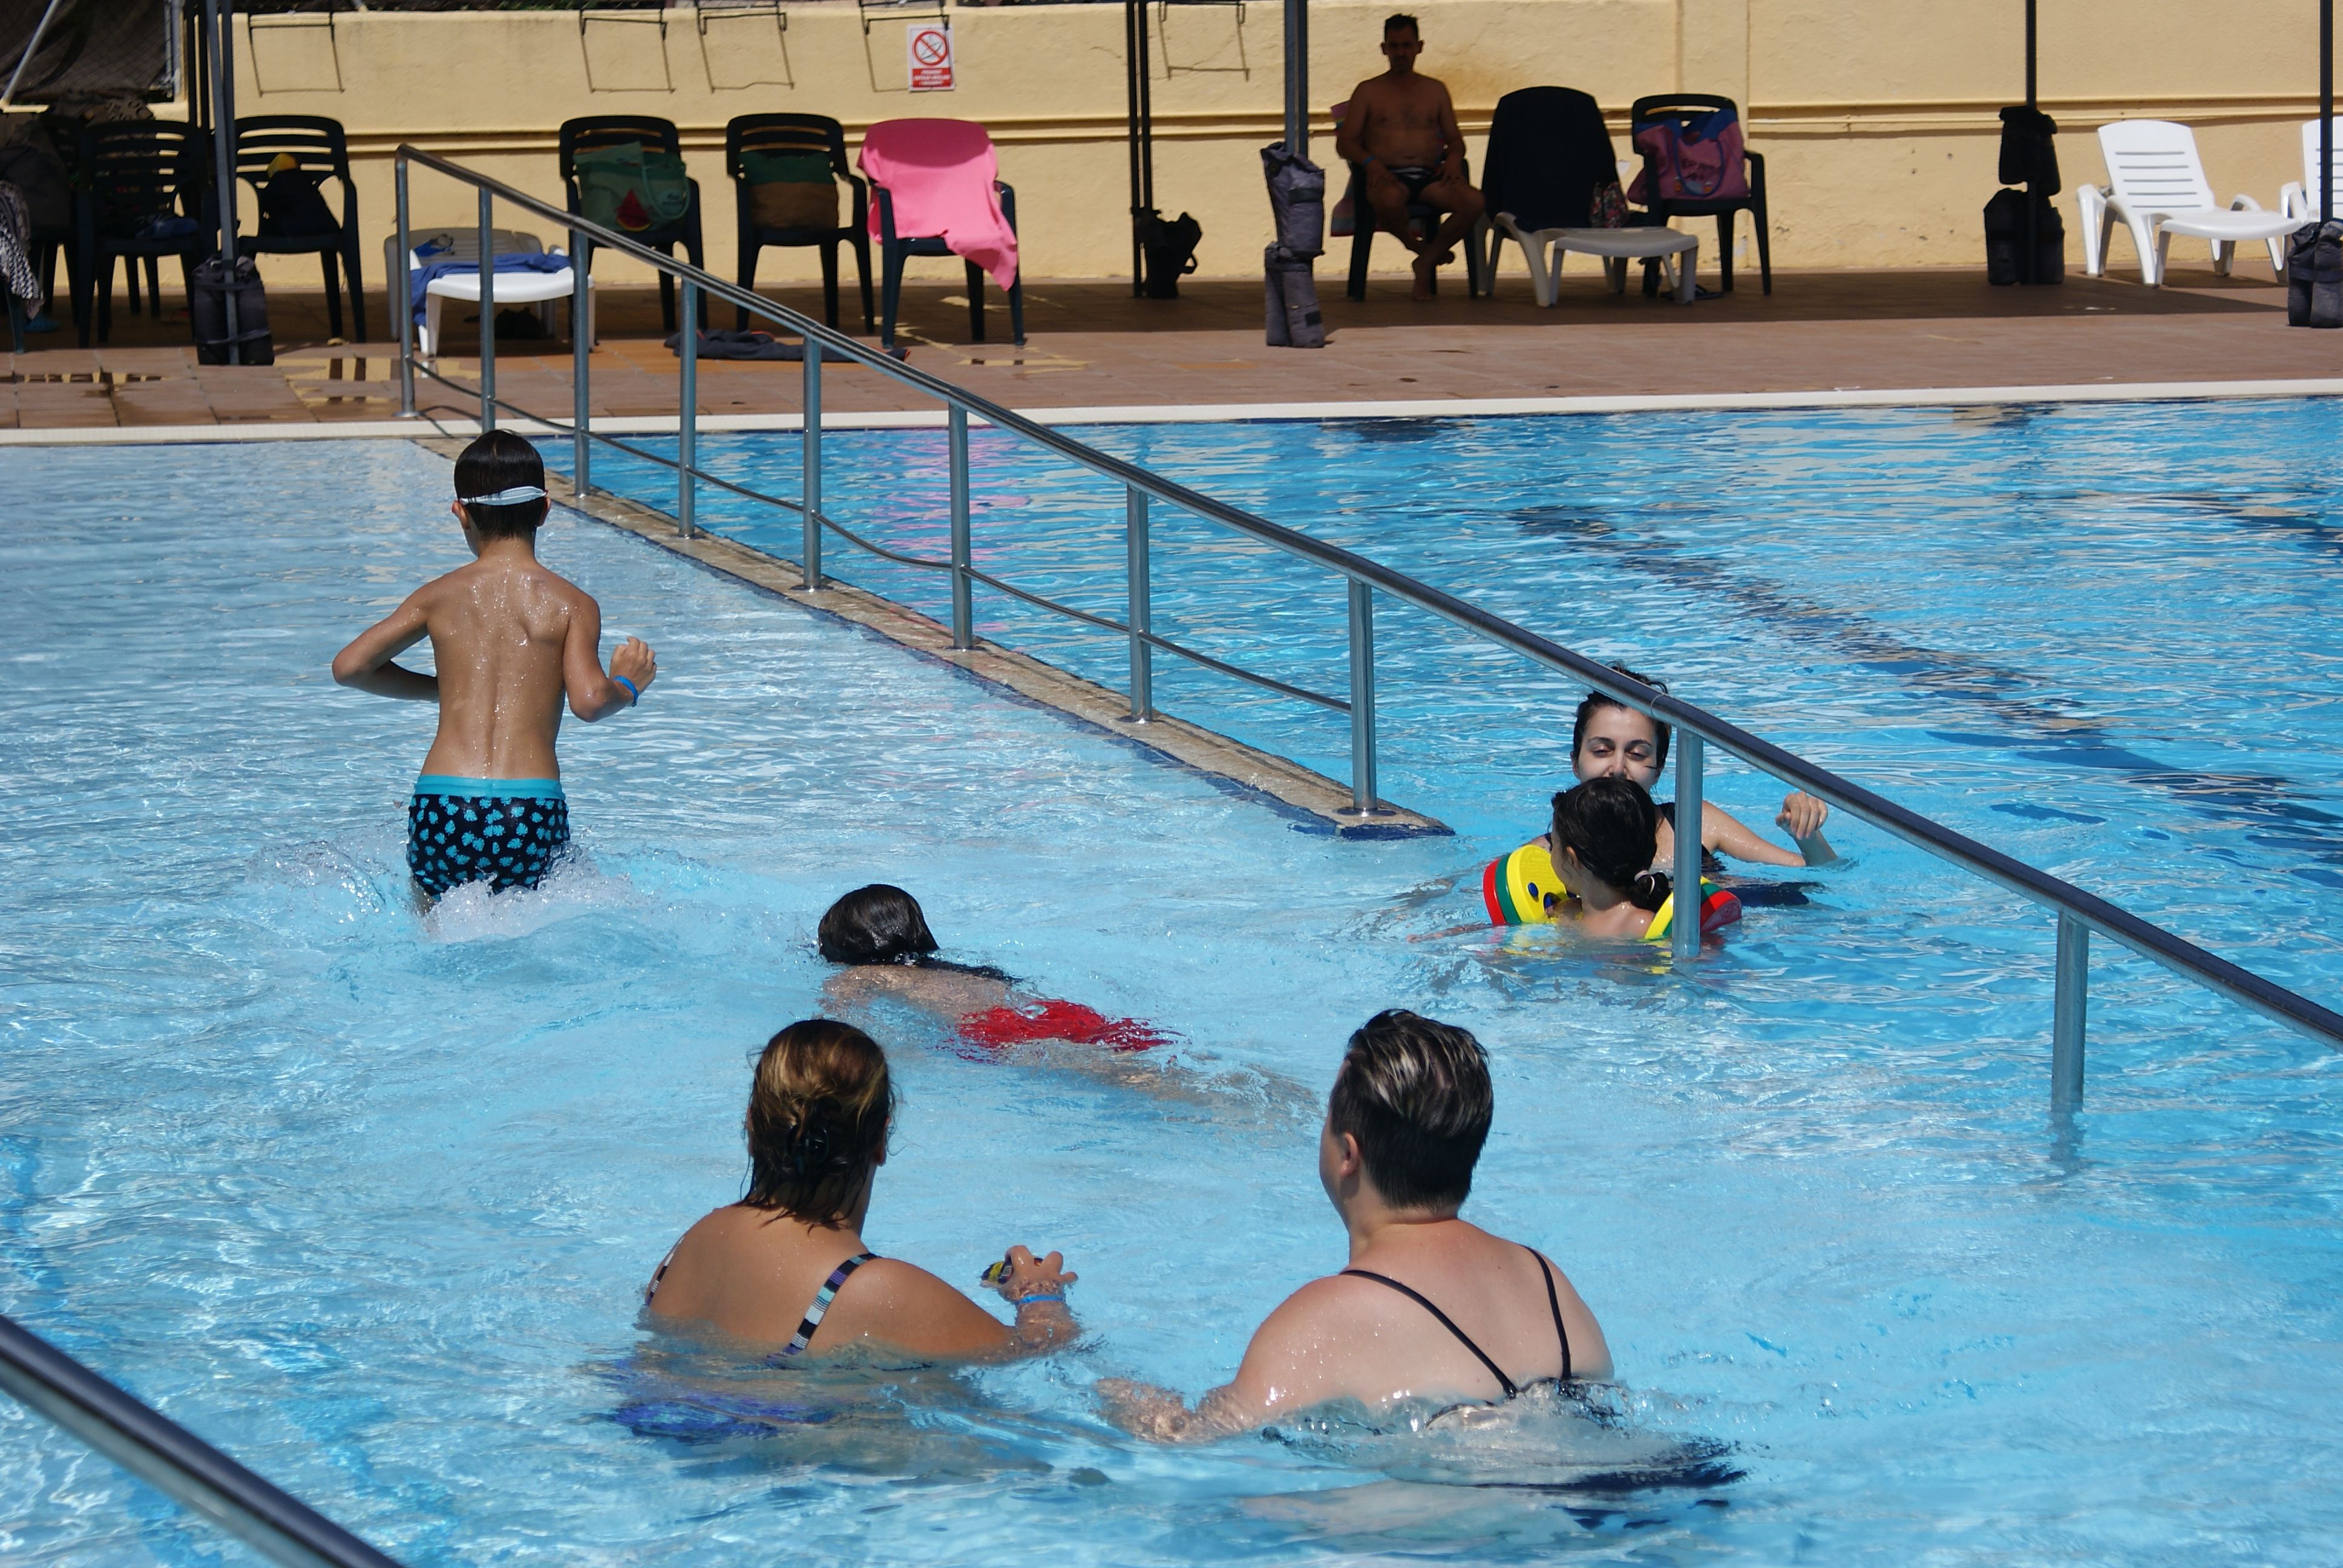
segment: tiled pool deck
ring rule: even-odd
[[[1398,283],[1377,278],[1366,302],[1346,301],[1336,268],[1321,266],[1330,346],[1317,352],[1264,347],[1257,283],[1190,281],[1179,301],[1133,300],[1126,282],[1036,283],[1027,296],[1029,344],[1008,346],[1005,307],[989,345],[969,345],[962,296],[945,285],[908,287],[904,330],[917,365],[1017,409],[1285,404],[2308,380],[2343,377],[2343,335],[2287,328],[2283,295],[2258,260],[2246,259],[2233,279],[2180,267],[2173,286],[2150,291],[2126,275],[2040,289],[1990,288],[1977,269],[1779,273],[1769,298],[1747,274],[1735,294],[1688,307],[1605,291],[1591,266],[1569,275],[1556,309],[1535,308],[1516,262],[1494,299],[1470,300],[1455,277],[1437,302],[1414,305]],[[67,331],[29,339],[0,395],[0,430],[376,421],[397,413],[390,346],[329,346],[320,294],[273,296],[279,357],[272,368],[196,367],[175,289],[162,321],[117,310],[112,345],[82,351]],[[661,344],[651,289],[607,286],[592,386],[599,416],[674,416],[678,361]],[[800,374],[795,364],[705,362],[699,385],[701,412],[722,417],[797,413]],[[499,393],[522,407],[565,417],[571,405],[569,350],[561,339],[499,344]],[[845,367],[826,381],[825,408],[843,414],[932,408],[927,399],[865,368]],[[426,381],[418,396],[426,411],[468,417],[468,400]],[[468,383],[477,360],[449,357],[442,372]],[[818,309],[817,292],[793,290],[784,302]],[[367,302],[377,337],[384,320],[379,297]]]

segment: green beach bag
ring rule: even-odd
[[[838,188],[829,156],[822,153],[767,153],[745,150],[740,156],[742,182],[747,186],[751,220],[757,227],[766,229],[836,230],[840,226]]]
[[[626,233],[639,233],[680,222],[689,209],[690,189],[682,157],[674,154],[647,153],[640,143],[628,142],[577,153],[574,161],[582,214],[588,221]]]

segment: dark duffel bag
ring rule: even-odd
[[[1143,260],[1143,288],[1146,298],[1177,298],[1179,278],[1196,270],[1195,250],[1202,238],[1202,225],[1184,211],[1177,219],[1166,220],[1151,208],[1141,213],[1138,232]]]
[[[2063,283],[2065,266],[2063,221],[2048,197],[2035,198],[2036,247],[2033,267],[2026,266],[2026,229],[2028,197],[2025,191],[2006,189],[1996,193],[1986,204],[1984,213],[1988,282],[1996,286],[2024,283]]]
[[[2288,258],[2288,312],[2289,325],[2325,327],[2343,327],[2343,220],[2329,220],[2304,225],[2289,236]]]
[[[1316,348],[1324,347],[1326,339],[1310,257],[1294,256],[1282,246],[1272,245],[1265,248],[1265,324],[1267,346]]]
[[[232,287],[236,306],[236,329],[231,340],[227,317],[227,302],[231,289],[228,269],[217,254],[195,266],[189,290],[189,309],[200,364],[267,366],[275,361],[264,288],[252,257],[243,256],[236,259]],[[230,355],[231,341],[240,350],[232,362]]]

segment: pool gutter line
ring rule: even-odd
[[[800,564],[703,529],[684,539],[673,515],[599,490],[579,499],[566,475],[548,469],[546,487],[558,503],[709,569],[826,617],[846,622],[1022,701],[1030,702],[1282,811],[1305,830],[1353,840],[1446,836],[1453,830],[1429,816],[1395,806],[1369,824],[1343,813],[1352,804],[1351,788],[1289,759],[1259,749],[1207,729],[1161,714],[1143,725],[1131,720],[1128,697],[1044,661],[980,638],[969,649],[953,649],[950,628],[914,609],[833,578],[820,590],[806,591]],[[466,443],[457,437],[423,438],[416,444],[452,461]]]
[[[2027,405],[2273,399],[2343,397],[2343,378],[2291,379],[1947,387],[1849,387],[1770,392],[1654,394],[1518,397],[1101,406],[1022,408],[1015,412],[1037,424],[1051,427],[1526,417],[1629,413],[2024,406]],[[411,419],[0,429],[0,447],[169,444],[470,437],[479,432],[474,418]],[[931,429],[945,427],[944,410],[825,411],[821,425],[834,430]],[[800,414],[699,414],[694,427],[701,433],[796,432],[803,428]],[[675,416],[602,417],[594,418],[595,429],[616,435],[675,435],[681,421]],[[567,432],[567,425],[534,419],[548,432]]]

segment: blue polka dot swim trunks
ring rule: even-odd
[[[417,779],[410,804],[407,861],[417,885],[435,900],[458,885],[486,881],[495,892],[538,887],[569,842],[566,799],[558,779],[500,779],[426,775]]]

